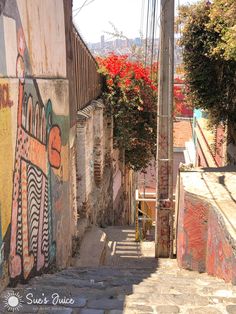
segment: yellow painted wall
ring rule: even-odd
[[[13,165],[13,159],[12,136],[12,121],[11,108],[7,107],[2,108],[0,100],[0,179],[0,202],[1,216],[2,232],[2,236],[4,237],[11,220],[11,213],[12,191],[12,187]],[[0,86],[6,86],[10,89],[6,80],[0,80]]]

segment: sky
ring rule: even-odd
[[[74,22],[81,35],[86,42],[91,42],[93,43],[100,42],[101,35],[105,35],[105,40],[109,40],[112,36],[104,32],[115,33],[109,22],[113,23],[115,25],[119,32],[123,32],[126,37],[131,38],[140,37],[140,31],[142,27],[141,20],[142,4],[147,2],[147,0],[73,0],[73,8]],[[180,4],[196,2],[198,0],[176,0],[176,3],[180,2]],[[76,9],[81,8],[81,11]]]

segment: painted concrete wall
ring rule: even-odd
[[[71,242],[68,232],[70,228],[69,181],[69,169],[68,165],[69,151],[69,108],[68,81],[66,77],[66,70],[64,17],[63,0],[0,0],[0,152],[0,271],[0,278],[8,280],[26,280],[30,277],[47,269],[56,262],[59,267],[67,266],[71,251]]]
[[[236,285],[236,231],[235,227],[236,219],[235,186],[236,178],[235,169],[230,169],[227,173],[224,168],[209,168],[209,170],[204,171],[185,172],[181,172],[179,194],[177,198],[178,215],[177,246],[177,257],[179,266],[184,268],[202,272],[207,272],[208,274],[222,278],[227,282],[231,282]]]

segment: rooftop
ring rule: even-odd
[[[192,138],[192,122],[189,118],[189,120],[179,120],[174,122],[174,147],[177,148],[185,148],[185,143],[191,140]]]

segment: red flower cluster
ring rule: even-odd
[[[97,60],[99,67],[99,72],[103,74],[106,78],[106,82],[109,93],[114,95],[117,91],[117,89],[122,92],[124,97],[128,103],[132,103],[137,102],[137,108],[141,111],[145,109],[147,111],[153,111],[157,101],[157,91],[158,69],[159,65],[156,61],[151,67],[144,67],[140,62],[130,61],[127,55],[117,56],[119,55],[111,54],[105,58],[98,57]],[[179,108],[185,107],[184,100],[185,97],[182,91],[182,85],[185,82],[180,78],[175,78],[174,92],[175,112],[176,113],[183,110]],[[120,92],[118,97],[121,97]]]
[[[182,87],[174,85],[174,96],[176,101],[180,101],[183,102],[185,97],[184,96],[183,92],[182,91]]]
[[[184,83],[186,83],[181,79],[177,78],[175,79],[174,92],[174,100],[175,104],[174,111],[175,116],[193,117],[193,109],[188,106],[187,105],[185,101],[185,96],[183,92],[183,90],[185,87]]]
[[[121,87],[126,88],[134,88],[134,91],[138,92],[139,90],[138,86],[141,84],[145,84],[149,86],[152,90],[156,91],[157,89],[155,83],[151,80],[150,75],[150,68],[144,68],[142,64],[138,62],[133,62],[128,60],[128,56],[126,55],[119,56],[112,54],[104,58],[98,57],[97,60],[101,73],[105,75],[107,79],[107,85],[111,87],[114,83],[115,86],[117,81]]]

